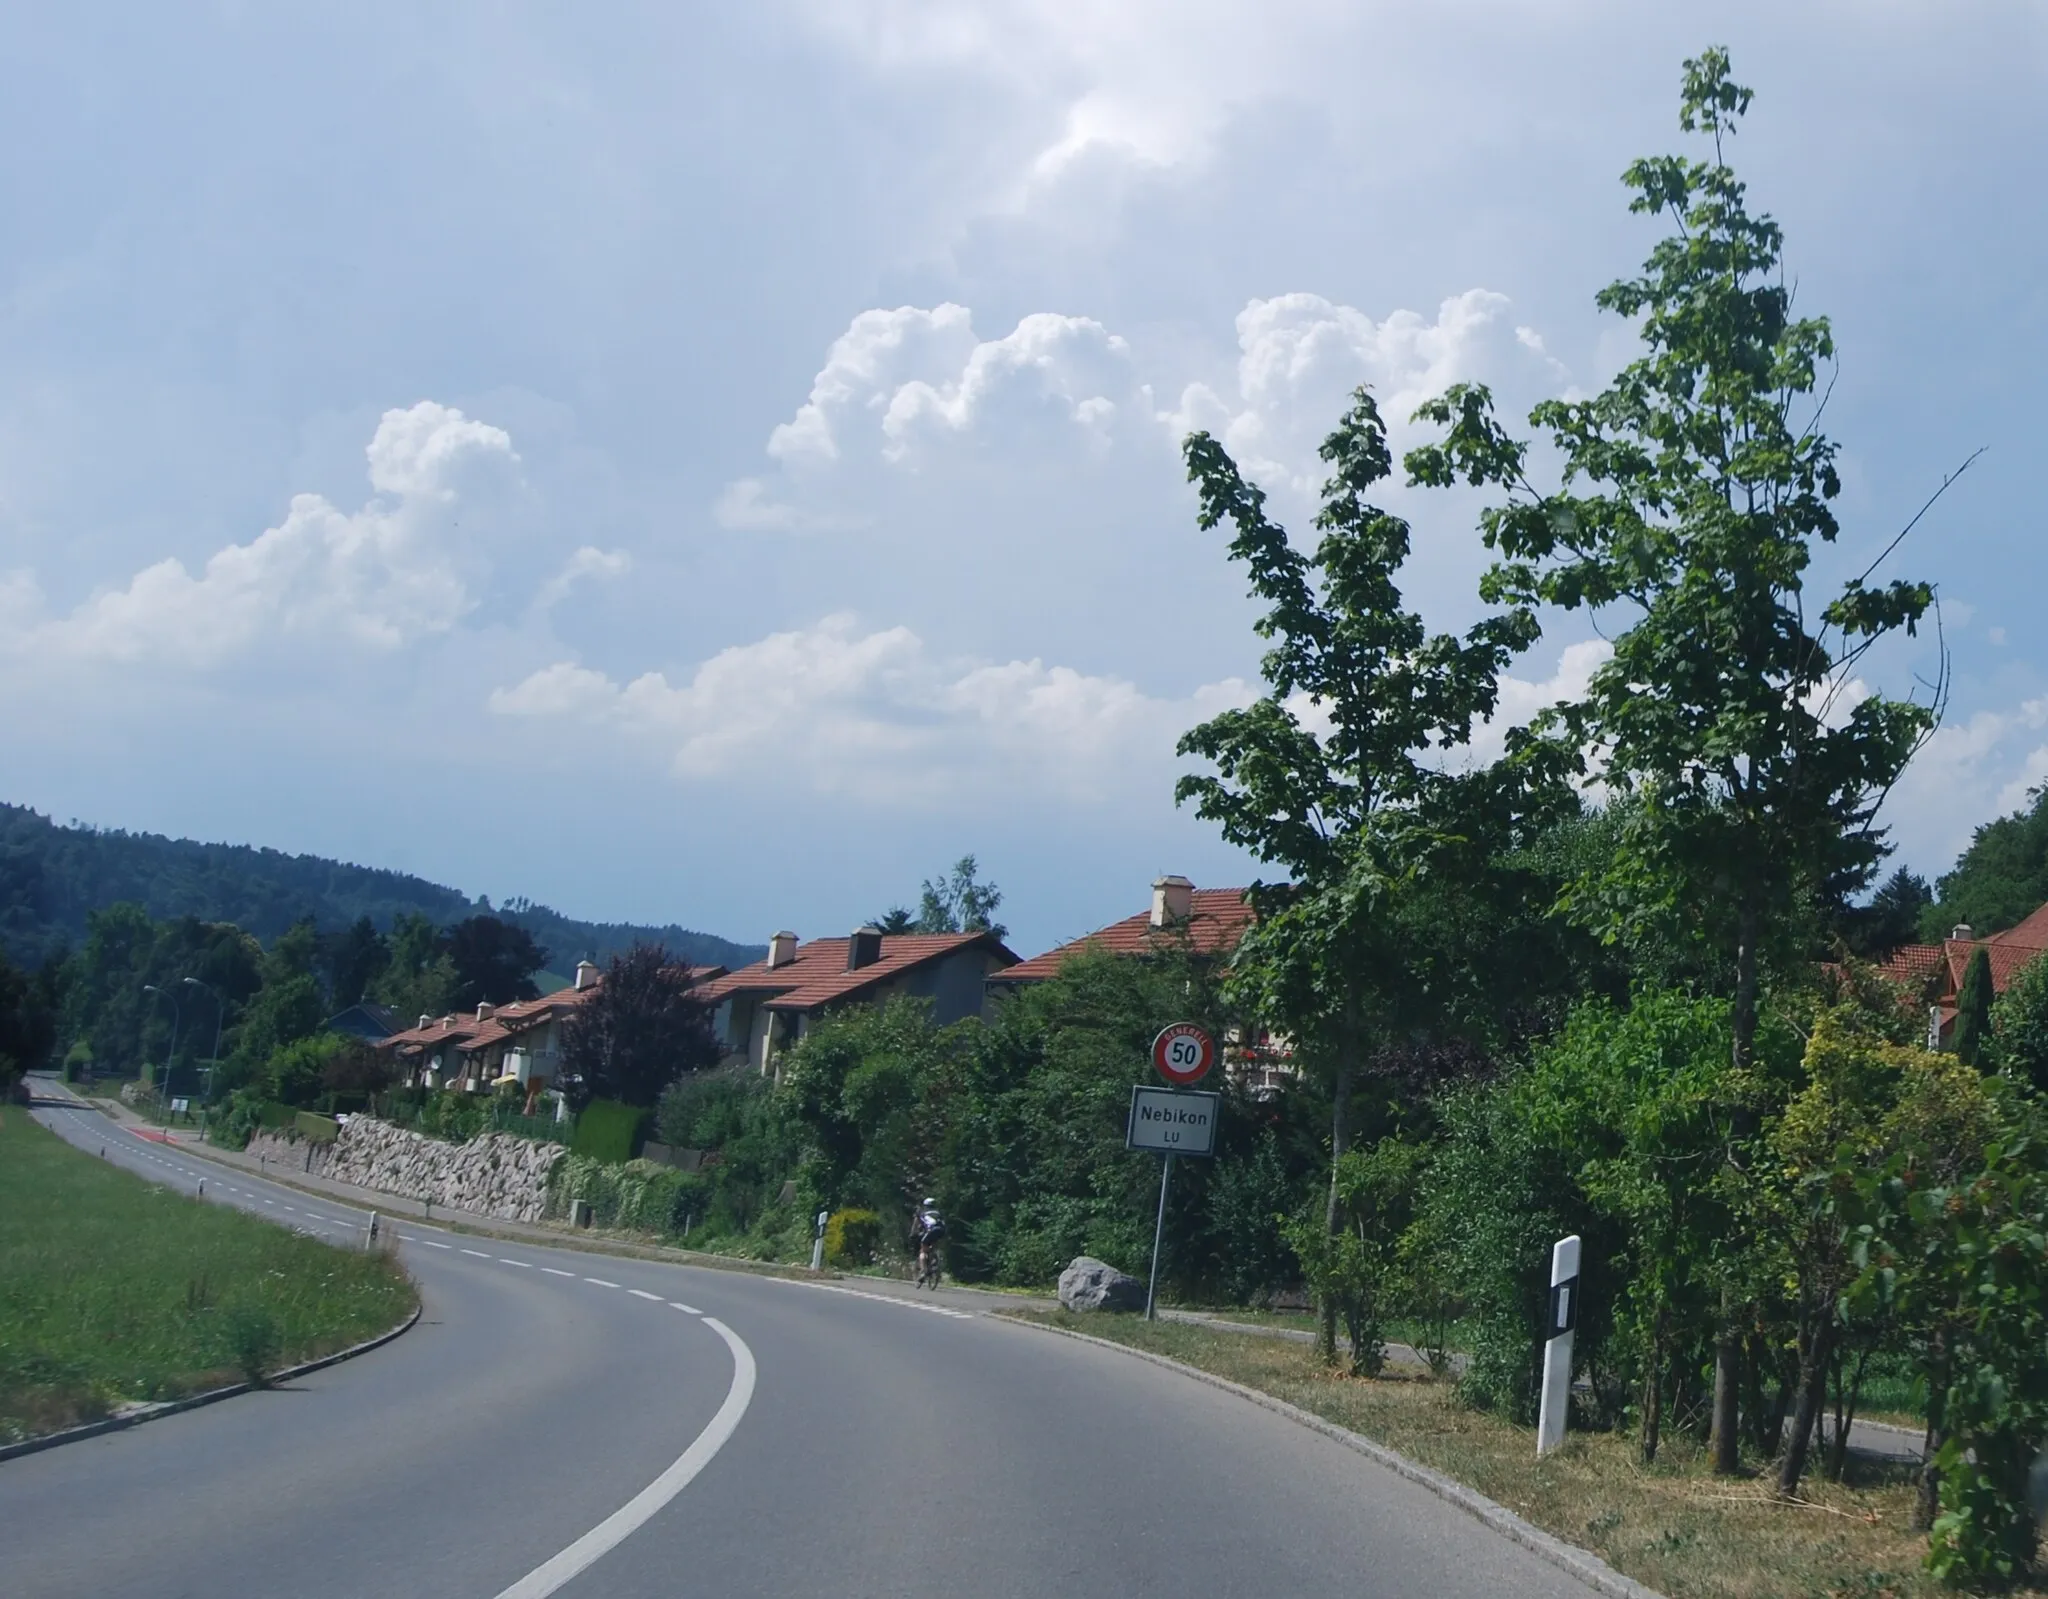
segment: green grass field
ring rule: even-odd
[[[29,1437],[107,1415],[125,1404],[173,1398],[330,1353],[389,1329],[411,1310],[417,1294],[392,1257],[341,1250],[236,1211],[178,1195],[68,1146],[15,1107],[0,1110],[0,1443]]]

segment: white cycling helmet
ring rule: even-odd
[[[928,1196],[922,1201],[922,1206],[927,1208],[936,1206],[937,1202],[935,1198]]]

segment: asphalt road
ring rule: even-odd
[[[421,1324],[390,1345],[292,1384],[0,1464],[0,1593],[15,1599],[317,1599],[382,1595],[599,1599],[685,1595],[1121,1595],[1570,1596],[1591,1590],[1401,1478],[1285,1419],[1169,1371],[945,1303],[450,1234],[407,1220],[401,1248],[425,1298]],[[92,1111],[43,1109],[37,1116],[74,1142],[174,1188],[245,1207],[335,1241],[358,1237],[366,1215],[140,1139]]]

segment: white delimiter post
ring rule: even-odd
[[[1539,1457],[1559,1447],[1563,1442],[1569,1405],[1573,1366],[1573,1351],[1579,1286],[1581,1238],[1574,1234],[1555,1243],[1551,1262],[1549,1306],[1550,1328],[1545,1345],[1537,1443]]]

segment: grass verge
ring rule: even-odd
[[[1922,1599],[1954,1594],[1922,1571],[1925,1539],[1908,1528],[1912,1492],[1903,1468],[1853,1461],[1847,1483],[1808,1482],[1805,1503],[1789,1506],[1769,1500],[1764,1478],[1716,1479],[1707,1473],[1701,1451],[1683,1439],[1668,1439],[1654,1468],[1640,1466],[1632,1439],[1616,1435],[1574,1434],[1560,1452],[1538,1462],[1531,1431],[1461,1405],[1449,1385],[1405,1375],[1367,1381],[1332,1372],[1309,1349],[1289,1341],[1138,1318],[1005,1311],[1167,1356],[1294,1404],[1454,1477],[1554,1535],[1600,1555],[1617,1569],[1675,1599]],[[2048,1590],[2028,1586],[2007,1593],[2041,1599]]]
[[[0,1377],[0,1442],[14,1442],[106,1416],[129,1404],[176,1398],[334,1352],[390,1329],[417,1303],[413,1286],[388,1254],[348,1252],[242,1213],[172,1193],[71,1147],[16,1109],[0,1112]]]

